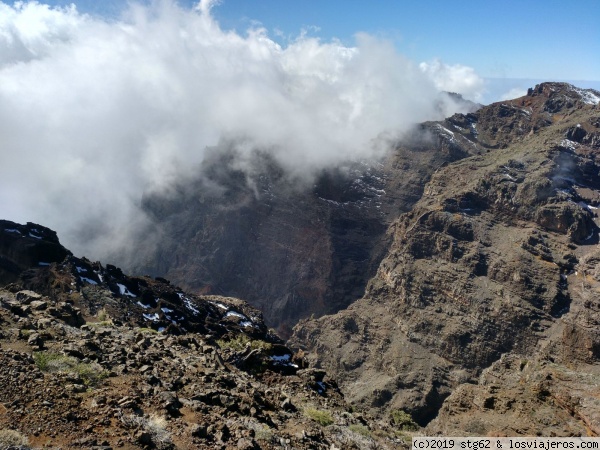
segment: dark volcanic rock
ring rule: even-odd
[[[54,262],[61,262],[70,252],[61,245],[55,232],[45,227],[30,222],[25,225],[21,225],[7,220],[0,220],[0,284],[5,284],[17,280],[22,272],[31,267],[48,265]]]

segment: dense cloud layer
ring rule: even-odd
[[[150,6],[132,5],[117,22],[79,14],[75,7],[57,10],[36,2],[0,3],[0,202],[3,218],[22,222],[31,220],[53,227],[73,250],[99,259],[110,246],[123,245],[130,231],[145,220],[137,206],[144,191],[167,189],[171,184],[194,176],[208,146],[215,146],[224,139],[235,142],[242,155],[256,148],[267,150],[294,176],[308,176],[319,168],[334,166],[344,159],[376,156],[385,151],[388,143],[415,122],[437,118],[436,100],[439,88],[460,91],[462,73],[469,76],[464,92],[476,98],[478,76],[463,66],[419,66],[397,54],[391,44],[366,35],[357,35],[355,48],[302,36],[284,48],[269,38],[264,29],[250,29],[245,36],[221,29],[210,14],[211,2],[205,0],[192,10],[183,9],[170,1],[159,1]]]

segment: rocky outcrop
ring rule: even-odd
[[[60,248],[67,257],[43,266],[35,263],[16,274],[16,281],[0,289],[0,429],[0,448],[11,442],[28,443],[26,448],[155,449],[260,449],[403,448],[407,447],[390,422],[378,423],[350,409],[336,383],[325,371],[307,367],[301,354],[295,354],[265,326],[259,311],[239,299],[186,293],[165,279],[126,276],[119,268],[73,257],[49,231],[39,239]],[[11,258],[26,262],[28,238],[22,233],[24,256],[13,251],[20,245],[13,243]],[[0,233],[14,234],[25,227],[5,221],[0,224]]]
[[[53,262],[62,261],[70,252],[60,245],[56,233],[48,228],[32,223],[23,225],[0,219],[0,284],[5,284],[17,280],[22,271],[30,267],[48,265]]]
[[[598,362],[596,355],[598,337],[593,330],[595,308],[576,287],[583,279],[578,264],[594,248],[599,236],[595,210],[600,187],[595,147],[583,143],[583,133],[576,134],[581,142],[570,141],[575,129],[598,130],[600,94],[559,83],[546,83],[533,88],[526,97],[485,107],[472,114],[456,115],[435,126],[443,130],[455,153],[473,154],[437,170],[425,188],[423,195],[411,211],[401,216],[387,231],[394,240],[362,299],[335,315],[302,322],[295,328],[291,343],[310,352],[309,361],[335,375],[350,400],[371,409],[404,409],[424,426],[441,412],[431,431],[458,435],[471,433],[466,417],[492,403],[475,399],[484,392],[482,370],[490,367],[488,377],[496,376],[502,358],[524,358],[537,361],[530,367],[544,367],[548,360],[560,365],[558,371],[567,371],[566,362],[581,361],[582,372]],[[503,406],[494,413],[518,418],[518,403],[513,399],[517,391],[503,390],[501,380],[492,390]],[[487,425],[475,433],[492,432],[526,434],[549,431],[535,419],[520,428],[490,427],[494,420],[490,415]],[[582,419],[552,430],[557,434],[584,433],[588,426]],[[460,403],[465,416],[458,426],[451,421]],[[509,370],[516,388],[525,375]],[[561,418],[558,404],[544,403]],[[546,352],[544,357],[539,356],[542,343]],[[530,376],[532,390],[537,378]],[[455,428],[444,428],[449,420]],[[589,398],[581,403],[594,404]],[[587,392],[583,384],[578,392]],[[437,142],[439,152],[445,149]]]

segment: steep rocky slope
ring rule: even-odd
[[[185,181],[167,195],[148,194],[143,201],[144,209],[151,218],[157,238],[148,239],[149,233],[142,233],[140,242],[131,244],[136,253],[128,267],[135,272],[163,276],[192,291],[239,297],[243,298],[262,311],[268,324],[286,337],[299,319],[337,312],[362,296],[367,282],[374,274],[390,242],[386,230],[401,212],[407,212],[421,196],[424,184],[435,170],[443,164],[470,155],[473,149],[456,145],[434,124],[424,124],[403,140],[387,158],[381,161],[354,161],[336,169],[327,170],[307,179],[292,179],[268,155],[257,153],[251,158],[244,158],[222,146],[204,161],[195,182]]]
[[[600,93],[558,83],[544,83],[530,90],[527,96],[512,101],[494,104],[467,115],[456,115],[431,126],[437,127],[456,152],[473,155],[442,167],[434,174],[412,210],[398,218],[387,232],[394,241],[362,299],[334,315],[299,323],[290,342],[310,352],[311,361],[336,376],[350,400],[374,410],[400,408],[410,412],[421,425],[431,422],[429,432],[460,434],[575,434],[598,433],[600,422],[597,381],[600,337],[597,325],[600,318],[595,298],[598,232],[596,209],[600,196],[600,166],[595,158],[600,148]]]
[[[126,276],[119,268],[76,258],[60,244],[54,232],[42,226],[30,223],[23,225],[0,221],[0,279],[12,281],[0,290],[0,448],[9,448],[178,449],[331,449],[406,448],[407,437],[388,421],[377,423],[350,409],[334,381],[323,370],[307,368],[300,354],[295,354],[267,329],[258,310],[235,298],[190,295],[165,280]]]

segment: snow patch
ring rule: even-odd
[[[95,285],[99,284],[94,280],[86,277],[80,277],[80,279],[81,281],[89,284]]]
[[[599,208],[590,205],[584,202],[578,202],[578,205],[584,208],[584,209],[593,210],[597,209]]]
[[[221,303],[215,302],[210,302],[212,303],[216,306],[227,311],[230,310],[228,309],[230,308],[225,305]]]
[[[596,105],[596,104],[600,103],[600,98],[594,91],[590,90],[586,90],[574,87],[573,90],[578,93],[581,97],[583,102],[587,104]]]
[[[15,229],[6,229],[3,231],[10,233],[15,233],[20,235],[22,234],[19,230]]]
[[[571,150],[575,150],[576,149],[578,144],[575,142],[568,139],[563,139],[560,144],[560,146]]]
[[[454,132],[453,132],[446,128],[441,125],[438,124],[437,126],[438,128],[439,129],[444,132],[451,135],[452,136],[454,136]]]
[[[129,291],[125,285],[117,283],[117,285],[119,288],[119,289],[121,295],[125,295],[133,298],[137,297],[137,296]]]
[[[200,310],[193,304],[191,300],[186,297],[181,293],[176,293],[183,302],[187,309],[191,311],[194,315],[198,315],[200,314]]]
[[[246,320],[248,320],[248,318],[244,315],[240,313],[233,311],[228,311],[225,315],[224,317],[237,317]]]
[[[141,307],[145,309],[150,309],[151,307],[150,305],[146,305],[142,303],[139,301],[137,301],[137,304]]]
[[[151,314],[149,314],[143,313],[143,317],[146,319],[154,322],[159,320],[159,317],[157,313]]]
[[[287,366],[297,368],[299,366],[290,362],[291,358],[291,354],[286,354],[284,355],[274,355],[270,357],[271,361],[277,365],[282,366]]]

